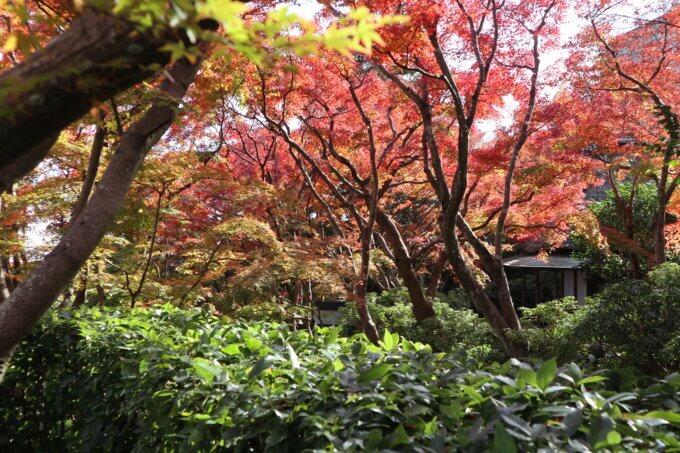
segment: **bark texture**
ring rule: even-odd
[[[36,166],[47,153],[62,129],[85,114],[93,106],[153,75],[161,65],[166,65],[170,56],[159,49],[167,42],[180,39],[179,33],[169,29],[165,32],[156,34],[138,32],[131,22],[89,9],[75,20],[70,28],[22,63],[0,74],[0,147],[0,189],[12,183]]]
[[[394,221],[382,210],[378,210],[376,214],[376,222],[384,234],[391,247],[394,257],[394,261],[400,278],[407,289],[409,294],[415,319],[419,322],[431,317],[435,316],[433,305],[425,296],[422,286],[414,267],[413,260],[405,243]]]
[[[98,123],[93,139],[88,165],[84,178],[80,193],[75,205],[71,213],[71,223],[80,214],[86,205],[94,187],[95,182],[99,167],[106,135],[105,129]],[[105,118],[102,114],[100,121]]]
[[[430,280],[426,292],[427,297],[434,298],[436,295],[441,280],[441,276],[448,263],[448,257],[445,251],[441,251],[432,267],[432,270],[430,276]]]

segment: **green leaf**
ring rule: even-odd
[[[393,447],[399,445],[407,445],[410,443],[410,439],[403,425],[401,423],[390,436],[390,446]]]
[[[434,417],[433,419],[428,422],[424,424],[422,430],[425,435],[432,435],[436,433],[437,429],[437,417]]]
[[[459,401],[460,400],[452,400],[451,404],[439,406],[440,412],[446,416],[455,420],[459,419],[464,415],[464,411]]]
[[[543,363],[540,368],[537,374],[537,378],[536,378],[538,386],[541,390],[545,391],[548,387],[553,381],[555,377],[557,369],[557,364],[554,358]]]
[[[502,423],[498,422],[497,421],[496,425],[494,441],[493,445],[494,447],[494,451],[501,453],[517,453],[517,447],[514,438],[508,434]]]
[[[146,359],[142,359],[139,364],[139,372],[140,374],[144,374],[148,371],[150,367],[149,363]]]
[[[399,335],[396,333],[392,334],[386,329],[384,333],[383,340],[378,343],[387,351],[390,351],[398,345],[399,341]]]
[[[465,385],[461,386],[461,387],[464,392],[471,397],[474,401],[479,403],[484,401],[484,397],[477,390],[470,386]]]
[[[583,421],[583,414],[581,410],[576,409],[566,415],[561,423],[567,435],[571,436],[575,435],[578,430],[581,426]]]
[[[300,364],[299,359],[296,353],[290,344],[286,344],[286,348],[287,348],[291,364],[292,369],[299,368]]]
[[[228,355],[241,355],[240,345],[236,344],[230,344],[226,346],[221,348],[220,350],[224,353]]]
[[[203,358],[196,358],[192,360],[192,365],[194,369],[196,374],[208,385],[212,384],[214,379],[222,370],[220,367],[213,364],[208,360]]]
[[[577,364],[573,363],[568,363],[563,368],[563,374],[569,377],[572,383],[582,380],[583,374],[580,368]]]
[[[610,435],[610,433],[614,432],[614,422],[607,414],[603,414],[593,419],[588,434],[588,441],[591,446],[596,449],[602,448],[610,445],[610,441],[616,441],[616,435]],[[618,436],[618,442],[620,442],[620,436]]]
[[[382,431],[378,430],[379,429],[374,429],[369,432],[366,440],[365,447],[364,447],[366,451],[372,451],[378,449],[383,438]]]
[[[644,415],[644,418],[655,418],[664,420],[674,424],[680,424],[680,413],[668,411],[652,411]]]
[[[267,356],[257,361],[253,366],[248,375],[249,379],[259,375],[262,371],[270,367],[273,361],[271,357]]]
[[[365,373],[359,376],[358,382],[363,383],[379,379],[386,375],[393,367],[393,365],[385,363],[381,363],[373,367]]]
[[[252,352],[253,352],[259,349],[263,346],[263,343],[259,340],[258,339],[253,337],[250,337],[245,340],[246,347]]]
[[[594,375],[585,378],[577,382],[578,385],[582,385],[601,382],[608,380],[608,378],[604,376],[598,375]]]
[[[539,388],[539,386],[537,382],[537,375],[535,371],[529,369],[521,368],[519,371],[519,375],[521,379],[522,379],[528,384],[533,386],[537,388]]]
[[[204,437],[203,432],[199,427],[193,429],[189,437],[189,442],[194,444],[200,442],[203,438]]]
[[[674,387],[680,387],[680,374],[678,373],[672,373],[672,374],[666,377],[665,381]]]

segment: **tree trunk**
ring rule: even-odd
[[[20,281],[20,275],[22,272],[22,262],[19,253],[15,253],[12,258],[14,283],[15,288],[19,285]]]
[[[168,76],[160,85],[160,90],[175,100],[171,103],[166,99],[151,106],[139,120],[135,122],[121,138],[118,147],[95,192],[81,213],[70,226],[57,245],[30,274],[21,285],[0,307],[0,356],[7,355],[52,304],[64,287],[74,276],[101,240],[121,205],[136,173],[149,150],[161,137],[173,122],[177,104],[195,78],[200,62],[193,65],[183,59],[174,65]],[[208,49],[203,45],[203,51]]]
[[[20,156],[14,160],[4,165],[0,163],[0,192],[8,191],[18,179],[27,174],[37,166],[47,155],[60,134],[55,133],[46,137],[39,142],[32,145]]]
[[[92,192],[98,171],[105,139],[106,135],[105,129],[98,122],[94,135],[89,158],[88,167],[84,176],[84,179],[78,199],[71,212],[71,223],[82,212]],[[101,115],[99,121],[104,120],[105,115]]]
[[[153,254],[156,242],[161,212],[162,202],[166,189],[165,187],[159,192],[155,211],[153,228],[146,260],[143,268],[141,277],[136,290],[130,294],[131,298],[131,308],[135,306],[138,297],[143,289],[148,273],[149,268],[153,258]]]
[[[487,275],[495,287],[498,298],[498,304],[504,318],[510,329],[517,330],[521,329],[519,318],[515,309],[510,290],[509,285],[502,261],[502,257],[491,253],[485,244],[477,237],[472,229],[462,216],[458,215],[456,222],[458,229],[462,234],[465,239],[473,248],[478,256],[482,271]]]
[[[10,265],[9,257],[5,255],[0,255],[0,264],[3,270],[4,280],[5,278],[5,283],[10,293],[14,291],[15,287],[15,280],[12,273]]]
[[[78,284],[77,288],[75,292],[74,299],[72,304],[72,308],[78,308],[83,305],[87,303],[87,275],[88,271],[87,265],[83,267],[78,280]]]
[[[4,255],[0,254],[0,302],[2,302],[8,298],[10,294],[11,290],[7,279],[8,277],[5,271],[4,259]],[[4,207],[3,202],[2,195],[7,189],[0,191],[0,213],[2,212]]]
[[[5,275],[4,270],[2,266],[0,266],[0,304],[10,296],[10,292],[5,279]]]
[[[433,266],[430,276],[430,280],[427,288],[426,295],[427,297],[434,298],[436,295],[439,285],[442,273],[446,267],[448,263],[448,258],[445,250],[442,250],[439,255]]]
[[[456,236],[451,234],[452,228],[444,223],[442,227],[442,233],[449,261],[462,286],[470,296],[473,303],[481,312],[494,332],[501,341],[507,353],[512,357],[522,357],[527,355],[527,349],[508,335],[508,330],[515,330],[508,322],[503,314],[491,299],[473,271],[463,254],[462,248]]]
[[[383,211],[379,209],[376,213],[376,221],[383,232],[393,251],[395,264],[401,279],[409,294],[415,319],[419,322],[431,317],[436,316],[431,302],[426,298],[420,281],[415,271],[412,259],[400,233],[397,227],[391,218]]]
[[[184,301],[203,280],[204,277],[206,276],[210,269],[210,266],[214,263],[215,257],[222,245],[224,241],[221,240],[217,241],[208,258],[204,263],[203,267],[198,276],[196,280],[192,285],[182,296],[180,300],[178,306],[183,307]]]
[[[654,231],[654,264],[657,266],[664,263],[666,259],[665,251],[666,247],[665,228],[667,201],[665,197],[660,194],[659,195],[659,204],[653,225]],[[665,192],[665,188],[659,192]]]
[[[99,265],[100,264],[96,263],[94,269],[96,275],[97,273],[97,281],[96,285],[97,297],[97,304],[100,306],[104,306],[106,301],[106,295],[104,290],[100,282],[99,281],[99,271],[100,273]]]
[[[3,185],[11,184],[32,169],[41,161],[62,129],[88,112],[93,105],[106,100],[154,74],[158,66],[168,63],[169,55],[160,49],[169,42],[180,40],[179,33],[169,29],[158,32],[139,32],[134,24],[117,17],[93,10],[87,10],[73,22],[68,30],[51,40],[46,47],[33,54],[24,62],[0,74],[0,111],[11,112],[11,116],[0,119],[0,142],[3,150],[0,156],[0,179]]]
[[[356,309],[362,326],[363,331],[372,343],[377,344],[379,340],[379,335],[375,324],[368,309],[366,300],[369,269],[370,263],[370,240],[371,234],[362,233],[361,262],[359,272],[359,283],[356,287],[355,298]]]

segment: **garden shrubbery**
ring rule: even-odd
[[[650,272],[646,280],[628,280],[609,286],[601,293],[591,298],[577,314],[578,318],[573,328],[572,341],[578,344],[603,365],[620,367],[631,366],[646,373],[661,374],[680,369],[680,265],[673,263],[667,263]]]
[[[610,285],[602,292],[588,299],[581,307],[571,298],[546,303],[532,309],[521,309],[523,331],[519,333],[528,343],[532,357],[558,357],[560,362],[575,360],[591,362],[597,366],[620,368],[630,367],[641,373],[661,376],[680,369],[680,264],[667,263],[652,271],[645,280],[626,280]]]
[[[680,449],[680,375],[673,374],[661,380],[646,379],[613,385],[605,373],[586,374],[574,363],[558,367],[554,361],[533,365],[516,361],[480,368],[459,355],[433,353],[430,348],[386,333],[380,347],[369,344],[363,336],[340,337],[338,329],[322,329],[315,332],[291,331],[284,325],[235,323],[211,316],[207,311],[183,311],[166,306],[143,310],[87,309],[74,312],[52,312],[20,347],[0,388],[0,444],[13,451],[264,451],[318,451],[335,449],[345,451],[440,451],[445,448],[467,451],[585,450],[602,449]]]
[[[580,306],[571,298],[545,303],[531,309],[522,309],[521,316],[523,330],[518,334],[526,340],[532,357],[543,358],[557,357],[560,362],[574,361],[589,362],[596,366],[619,368],[631,367],[639,373],[661,376],[680,369],[680,264],[667,263],[650,272],[646,280],[626,280],[610,285],[602,292],[587,299],[585,304]]]
[[[452,291],[449,296],[440,294],[441,298],[435,298],[433,303],[436,316],[419,323],[414,318],[408,293],[405,288],[397,288],[380,294],[370,293],[367,299],[367,305],[375,323],[380,331],[386,330],[397,333],[408,340],[428,344],[437,352],[457,352],[464,349],[469,356],[489,363],[495,360],[504,360],[505,356],[502,346],[486,321],[469,308],[469,302],[460,291]],[[356,333],[356,327],[359,323],[356,311],[353,306],[349,305],[343,309],[343,329],[345,334]]]
[[[522,326],[522,330],[516,334],[527,345],[530,356],[545,359],[556,357],[562,362],[587,359],[587,354],[583,354],[584,346],[576,340],[575,334],[579,329],[579,321],[582,317],[583,309],[573,297],[568,297],[540,304],[534,308],[520,307],[520,315]],[[582,337],[578,340],[586,341]]]
[[[631,367],[639,373],[661,376],[680,369],[680,264],[667,263],[652,271],[645,280],[626,280],[610,285],[602,292],[587,299],[585,305],[579,305],[572,297],[540,304],[534,308],[520,308],[522,330],[515,334],[527,345],[531,357],[547,359],[557,357],[559,364],[573,361],[590,363],[594,367],[622,368]],[[369,310],[379,328],[398,333],[409,340],[430,344],[436,352],[455,352],[465,349],[469,356],[483,362],[503,361],[507,358],[500,344],[485,321],[462,303],[459,294],[448,297],[454,303],[447,303],[434,299],[436,317],[417,324],[411,313],[411,307],[406,290],[398,289],[378,295],[370,295],[368,302]],[[357,322],[353,307],[347,307],[344,312],[345,332],[353,332]]]

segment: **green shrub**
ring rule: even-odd
[[[587,347],[591,355],[603,364],[621,367],[631,366],[646,373],[659,374],[680,369],[680,265],[673,263],[667,263],[650,272],[647,280],[641,281],[630,280],[609,286],[601,293],[590,299],[582,310],[579,321],[574,327],[575,342]]]
[[[551,301],[538,305],[534,308],[520,308],[522,329],[517,334],[529,348],[530,357],[548,359],[556,356],[561,363],[583,357],[579,348],[575,347],[573,335],[581,315],[578,302],[571,296],[560,300]]]
[[[557,357],[560,363],[574,360],[592,362],[596,365],[618,368],[631,367],[641,373],[659,375],[680,369],[680,265],[668,263],[649,273],[646,281],[626,280],[609,286],[601,293],[587,299],[586,305],[580,306],[571,298],[548,302],[531,309],[521,308],[521,319],[523,330],[517,334],[529,345],[530,355],[535,358],[546,358]]]
[[[436,316],[417,324],[414,318],[408,293],[404,287],[378,294],[372,293],[367,296],[367,305],[379,332],[386,330],[396,333],[409,340],[430,345],[435,352],[457,352],[465,349],[469,355],[481,361],[489,362],[506,359],[502,346],[484,319],[468,308],[453,308],[463,305],[466,300],[457,293],[444,302],[437,298],[433,301]],[[343,326],[345,334],[354,334],[359,323],[354,305],[347,305],[343,310]]]
[[[650,181],[642,184],[633,184],[626,182],[618,185],[618,191],[623,200],[629,200],[634,189],[634,194],[632,207],[633,233],[633,239],[641,248],[649,250],[653,248],[653,223],[658,207],[657,188],[654,182]],[[613,190],[607,190],[605,198],[600,201],[595,201],[590,204],[589,209],[595,215],[602,226],[621,233],[626,232],[626,217],[616,199],[616,195]]]
[[[463,288],[456,288],[446,293],[437,293],[436,299],[448,305],[454,309],[471,309],[473,305],[469,297]]]
[[[286,310],[285,306],[270,302],[264,302],[262,303],[253,303],[244,305],[236,308],[229,314],[238,319],[247,322],[286,322],[290,317]]]
[[[620,255],[597,247],[584,235],[577,232],[573,232],[570,237],[574,245],[573,257],[584,261],[583,271],[587,274],[590,279],[607,283],[618,282],[627,277],[629,273],[628,264]]]
[[[482,369],[470,368],[463,358],[434,353],[428,348],[386,333],[380,347],[368,344],[363,336],[340,338],[337,329],[318,329],[314,335],[304,331],[289,331],[285,326],[265,324],[226,324],[204,312],[186,311],[166,307],[147,310],[84,309],[75,313],[52,313],[21,346],[0,389],[0,445],[11,451],[377,451],[481,451],[592,450],[610,447],[623,450],[668,450],[680,447],[680,418],[676,411],[680,402],[680,374],[622,393],[607,389],[605,374],[586,375],[573,363],[559,369],[553,360],[535,366],[515,361]]]

